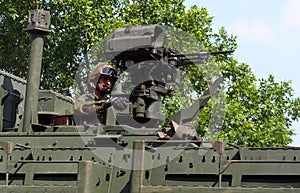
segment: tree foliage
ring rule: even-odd
[[[206,9],[193,6],[188,9],[184,6],[184,0],[130,0],[114,1],[72,0],[67,1],[59,0],[42,0],[38,1],[10,0],[0,1],[0,68],[19,76],[26,78],[29,50],[29,35],[23,32],[27,24],[27,10],[41,8],[51,11],[51,33],[46,37],[42,69],[41,88],[54,90],[69,95],[75,80],[75,75],[86,54],[90,48],[114,29],[130,25],[158,24],[179,29],[188,33],[201,43],[202,48],[209,51],[217,50],[221,47],[225,50],[233,50],[237,48],[236,37],[227,33],[223,27],[218,32],[214,32],[212,28],[213,18]],[[238,145],[251,146],[283,146],[289,144],[294,133],[291,127],[292,121],[298,120],[299,116],[300,103],[299,99],[293,97],[293,90],[290,82],[276,82],[271,74],[267,79],[257,79],[247,64],[241,64],[236,61],[233,56],[222,56],[214,57],[212,62],[208,63],[205,69],[200,65],[183,68],[182,73],[190,79],[184,83],[187,93],[201,95],[212,81],[204,77],[205,70],[211,73],[210,69],[218,69],[218,73],[224,76],[223,88],[226,92],[216,96],[225,98],[222,104],[216,104],[213,99],[202,112],[199,119],[194,123],[201,135],[229,141]],[[167,116],[183,107],[188,105],[186,97],[177,95],[165,102],[165,106],[168,111]],[[222,126],[211,124],[212,114],[218,114],[217,119],[223,120]],[[209,135],[210,131],[215,129],[219,130],[222,127],[220,132]],[[225,117],[220,116],[224,109]],[[216,105],[221,108],[212,108]],[[214,73],[211,77],[215,77]]]
[[[24,18],[25,14],[27,17],[28,11],[24,11],[29,9],[28,4],[17,4],[12,1],[1,1],[0,4],[0,68],[20,76],[23,76],[22,72],[26,71],[28,62],[29,48],[29,36],[25,33],[23,33],[23,29],[26,25],[28,21]]]

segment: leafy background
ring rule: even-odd
[[[0,2],[0,69],[14,74],[26,79],[29,49],[30,36],[22,31],[27,25],[28,10],[39,8],[51,11],[51,33],[45,39],[44,51],[40,89],[51,89],[69,96],[77,92],[73,88],[75,84],[83,84],[76,81],[75,75],[86,55],[92,47],[116,28],[131,25],[158,24],[179,29],[186,32],[196,38],[206,50],[218,50],[221,45],[224,50],[237,50],[237,37],[227,32],[224,27],[217,31],[212,30],[213,18],[204,7],[193,6],[186,9],[183,0],[132,0],[112,1],[72,0],[68,1],[58,0],[25,1],[21,0],[5,0]],[[226,101],[223,105],[225,115],[222,125],[211,125],[209,121],[212,114],[217,113],[212,108],[214,99],[209,104],[202,112],[198,120],[193,123],[202,137],[224,140],[243,146],[285,146],[291,143],[291,137],[294,133],[291,122],[299,119],[299,98],[293,97],[293,89],[290,81],[276,82],[272,75],[264,79],[260,79],[255,77],[249,65],[237,61],[232,55],[215,57],[213,64],[217,64],[224,79],[223,89],[225,90],[224,96]],[[200,80],[202,76],[202,70],[200,66],[190,66],[182,70],[199,97],[209,85],[206,81]],[[183,97],[174,97],[165,103],[169,114],[185,106]],[[82,71],[81,76],[85,76],[87,71]],[[214,133],[209,133],[215,129],[220,132]],[[86,66],[87,70],[92,67]]]

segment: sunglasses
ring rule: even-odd
[[[110,76],[113,75],[115,77],[117,77],[117,71],[115,69],[108,67],[106,67],[102,69],[102,73],[101,74]]]

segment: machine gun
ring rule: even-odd
[[[169,59],[171,64],[178,68],[178,67],[196,64],[201,64],[207,62],[208,58],[211,56],[224,55],[231,54],[235,51],[232,50],[228,51],[219,50],[221,51],[202,52],[196,53],[194,53],[178,54],[174,52],[170,52],[170,54]]]
[[[178,83],[179,67],[204,63],[208,60],[210,56],[233,54],[233,51],[219,51],[205,52],[182,54],[169,47],[165,47],[166,35],[165,29],[157,25],[144,26],[121,28],[116,30],[110,34],[106,40],[105,55],[108,60],[116,61],[116,65],[120,70],[129,72],[133,87],[135,87],[128,98],[130,102],[129,110],[116,113],[118,117],[112,123],[129,125],[135,127],[142,127],[153,128],[158,127],[164,120],[161,111],[161,100],[172,92],[172,85]],[[202,101],[203,97],[194,103],[201,103],[201,110],[212,95],[211,92],[208,96],[206,92],[206,100]],[[191,108],[196,111],[188,113],[192,116],[196,115],[199,109]],[[219,78],[212,87],[218,87],[221,82]],[[182,113],[177,113],[176,118],[177,124],[182,122],[177,116]],[[128,120],[134,119],[133,122]],[[186,118],[186,113],[184,113]]]
[[[171,65],[177,67],[193,64],[198,64],[205,63],[207,59],[211,56],[224,55],[231,54],[234,52],[233,50],[225,51],[221,46],[218,51],[198,52],[194,53],[181,53],[169,47],[166,43],[167,36],[164,28],[158,25],[147,25],[145,26],[139,26],[135,27],[129,26],[125,28],[118,28],[107,37],[105,47],[105,56],[106,60],[115,60],[118,67],[122,70],[126,70],[130,65],[145,61],[151,60],[155,60],[170,64]]]

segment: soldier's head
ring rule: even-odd
[[[110,65],[106,63],[101,63],[97,65],[96,65],[93,69],[89,75],[89,83],[92,89],[93,88],[94,89],[96,94],[101,95],[110,94],[110,93],[112,90],[114,85],[118,78],[117,70],[113,67]]]

